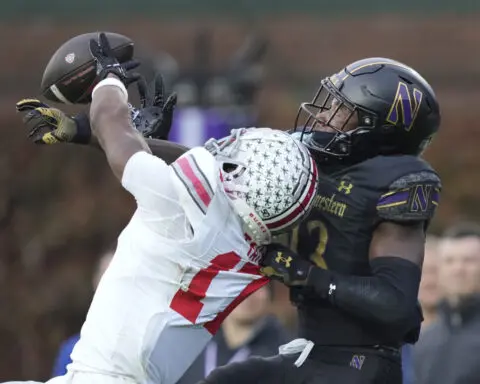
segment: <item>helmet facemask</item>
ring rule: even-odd
[[[301,139],[307,146],[316,151],[332,157],[341,158],[349,156],[352,152],[352,145],[358,135],[362,135],[371,132],[378,120],[375,114],[352,103],[345,98],[333,84],[330,79],[323,79],[319,89],[311,102],[301,104],[295,123],[295,130],[301,130]]]

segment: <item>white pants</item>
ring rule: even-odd
[[[85,372],[68,372],[66,375],[57,377],[51,379],[45,383],[43,383],[32,381],[14,381],[2,383],[3,384],[140,384],[132,379],[122,376],[105,375],[105,374]]]

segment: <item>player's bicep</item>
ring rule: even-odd
[[[370,246],[369,253],[370,260],[380,257],[397,257],[411,262],[419,266],[423,265],[425,234],[424,226],[423,222],[402,223],[402,224],[391,222],[383,222],[379,224],[374,232]]]

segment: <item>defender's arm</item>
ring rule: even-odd
[[[152,154],[162,159],[168,164],[172,163],[189,150],[187,147],[171,142],[164,140],[149,138],[145,138],[146,142],[150,149]]]
[[[330,271],[324,271],[314,267],[309,276],[307,285],[312,286],[316,293],[324,297],[336,306],[357,316],[381,323],[399,323],[411,317],[413,313],[418,312],[417,299],[424,254],[425,238],[425,231],[436,210],[441,186],[438,176],[432,172],[422,172],[402,177],[390,186],[390,190],[379,198],[376,206],[377,216],[379,223],[373,235],[369,251],[371,276],[346,276]]]
[[[374,233],[369,254],[371,270],[371,276],[351,276],[343,275],[330,271],[325,271],[317,267],[312,267],[308,279],[307,286],[311,286],[317,294],[326,299],[336,306],[357,316],[380,323],[398,323],[410,317],[417,309],[417,299],[423,261],[425,237],[424,223],[400,224],[389,222],[382,222]]]
[[[425,230],[438,204],[440,181],[434,173],[423,173],[406,176],[392,185],[389,191],[380,197],[376,207],[379,224],[373,234],[369,250],[370,274],[365,276],[344,275],[334,271],[327,270],[314,266],[311,262],[280,245],[271,246],[264,262],[263,270],[267,276],[278,277],[288,285],[306,287],[306,295],[329,301],[333,305],[358,317],[380,323],[401,323],[406,319],[410,319],[412,314],[418,313],[417,298],[424,252]],[[417,193],[422,193],[420,201]]]
[[[177,160],[178,158],[190,149],[179,144],[160,139],[148,138],[144,138],[152,154],[170,164]],[[91,146],[102,150],[102,148],[95,137],[92,137],[90,144]]]

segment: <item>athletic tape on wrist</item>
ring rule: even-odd
[[[111,77],[108,77],[98,83],[94,88],[92,92],[92,101],[93,99],[96,91],[100,88],[104,86],[113,86],[117,87],[121,90],[124,95],[126,100],[128,100],[128,92],[125,86],[119,79]]]

